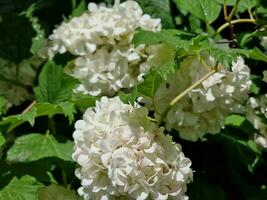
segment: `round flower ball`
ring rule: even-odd
[[[149,14],[144,14],[137,2],[129,0],[122,3],[115,1],[114,7],[108,7],[104,4],[89,3],[87,12],[78,17],[74,17],[69,22],[64,22],[54,30],[52,35],[50,35],[48,45],[48,56],[52,57],[57,53],[64,53],[68,52],[77,57],[75,58],[70,74],[82,82],[74,91],[80,93],[96,96],[113,96],[118,90],[131,88],[139,82],[143,80],[142,77],[149,69],[154,64],[152,60],[155,56],[154,51],[150,46],[140,45],[136,47],[132,44],[134,35],[138,29],[146,30],[155,32],[161,30],[161,23],[160,19],[153,19]]]
[[[95,200],[135,199],[139,200],[152,199],[162,200],[169,199],[184,200],[188,198],[185,194],[187,189],[186,184],[192,180],[191,161],[183,155],[180,145],[173,142],[171,136],[163,134],[163,128],[158,127],[148,119],[148,111],[146,108],[124,104],[118,97],[112,98],[102,97],[96,104],[95,108],[89,108],[84,114],[83,119],[75,123],[75,131],[73,135],[75,143],[74,151],[72,157],[80,165],[76,171],[76,175],[81,181],[81,186],[77,191],[86,200],[90,199]]]
[[[218,71],[202,82],[199,86],[192,90],[185,96],[178,101],[169,111],[164,119],[167,131],[173,129],[177,130],[182,138],[191,141],[195,141],[203,137],[206,133],[214,134],[219,133],[224,126],[225,117],[230,113],[236,112],[238,113],[243,111],[241,104],[248,98],[248,94],[251,83],[250,78],[250,68],[245,64],[243,59],[240,57],[233,63],[230,70],[220,65]],[[158,118],[165,111],[172,100],[190,86],[214,69],[215,62],[214,59],[206,55],[199,56],[189,56],[180,64],[180,68],[173,74],[168,77],[167,81],[161,84],[155,95],[155,109]]]

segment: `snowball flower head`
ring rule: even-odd
[[[82,82],[74,92],[78,92],[95,96],[102,95],[112,96],[119,90],[123,88],[131,88],[138,82],[142,80],[142,75],[147,72],[152,63],[148,63],[154,56],[147,47],[143,45],[136,47],[132,44],[132,40],[135,33],[138,28],[151,31],[159,31],[161,27],[160,19],[153,19],[148,15],[143,13],[141,8],[137,2],[129,0],[122,3],[116,1],[113,7],[108,7],[104,4],[98,5],[94,3],[89,3],[88,7],[88,11],[79,17],[75,17],[68,22],[63,22],[53,33],[49,38],[51,44],[48,50],[48,56],[52,57],[57,53],[62,53],[69,52],[77,57],[74,62],[74,66],[71,74]]]
[[[241,112],[241,105],[247,98],[251,82],[249,78],[250,74],[249,68],[244,64],[244,60],[240,57],[233,63],[230,71],[221,65],[219,71],[214,74],[207,79],[181,99],[170,109],[165,119],[166,127],[169,130],[174,129],[178,130],[181,137],[187,140],[195,141],[202,137],[208,133],[214,134],[219,133],[224,124],[225,117],[231,112]],[[162,84],[156,93],[155,98],[155,107],[159,113],[163,113],[166,109],[171,100],[201,78],[211,71],[215,63],[213,58],[206,55],[199,56],[189,56],[181,63],[180,68],[176,73],[168,77],[167,81]]]
[[[86,199],[96,200],[135,199],[139,200],[152,199],[162,200],[169,199],[187,199],[186,193],[186,185],[192,178],[191,161],[183,155],[180,145],[173,142],[170,136],[164,135],[163,128],[159,128],[147,118],[148,112],[147,108],[125,104],[117,97],[110,99],[106,97],[102,97],[100,101],[96,102],[96,107],[88,109],[85,113],[82,120],[77,121],[75,125],[75,131],[73,135],[75,143],[73,158],[80,166],[76,171],[76,175],[81,181],[82,186],[77,192]]]

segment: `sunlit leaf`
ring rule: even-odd
[[[54,157],[59,158],[66,161],[72,161],[71,156],[72,151],[73,147],[73,142],[60,143],[55,139],[53,135],[49,134],[45,134],[33,133],[32,134],[28,134],[20,137],[16,139],[14,144],[10,149],[7,154],[7,160],[11,162],[29,162],[38,160],[44,158],[50,157]]]
[[[14,177],[11,181],[5,188],[0,191],[0,200],[37,200],[38,198],[38,189],[44,186],[40,183],[34,178],[30,176],[26,175],[27,176],[24,176],[19,179],[16,177]]]

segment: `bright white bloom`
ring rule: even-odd
[[[267,124],[263,122],[265,121],[262,119],[267,118],[267,94],[266,94],[256,98],[252,97],[251,96],[247,102],[246,118],[250,121],[254,128],[259,131],[259,133],[267,137]]]
[[[255,134],[254,140],[256,144],[262,148],[267,150],[267,137],[265,137],[261,135]]]
[[[157,31],[161,29],[160,19],[152,19],[148,14],[144,14],[137,2],[129,0],[120,4],[117,0],[114,6],[110,8],[103,4],[98,5],[94,3],[89,3],[88,7],[88,11],[79,17],[75,17],[68,22],[63,22],[53,33],[49,38],[49,39],[53,41],[52,47],[50,50],[50,56],[57,52],[62,53],[68,51],[74,55],[83,56],[93,53],[102,46],[116,47],[114,46],[129,46],[131,42],[136,29],[139,28],[152,31]]]
[[[143,13],[141,7],[134,1],[126,1],[120,4],[117,0],[113,7],[108,7],[104,4],[98,5],[94,3],[89,3],[88,7],[88,11],[79,17],[75,17],[68,22],[63,22],[58,28],[54,30],[53,34],[49,37],[51,46],[48,50],[49,57],[53,56],[57,53],[62,53],[69,52],[78,57],[75,60],[72,74],[75,78],[79,79],[81,83],[75,91],[96,96],[99,95],[106,95],[111,96],[121,89],[133,87],[137,82],[142,81],[142,76],[147,72],[152,64],[155,51],[149,47],[142,45],[136,48],[132,43],[133,36],[138,28],[151,31],[159,31],[161,27],[160,19],[153,19],[148,15]],[[156,49],[159,47],[153,47]]]
[[[161,56],[159,52],[167,48],[163,45],[158,45],[145,48],[142,44],[140,47],[134,48],[125,49],[121,48],[114,48],[111,50],[107,50],[109,48],[103,47],[95,52],[94,54],[80,57],[76,59],[75,64],[75,68],[72,75],[76,78],[80,80],[82,84],[79,85],[75,90],[76,92],[81,93],[93,95],[93,96],[102,95],[112,96],[117,91],[124,88],[131,88],[139,82],[143,80],[143,75],[148,72],[150,66],[158,66],[169,58]]]
[[[250,97],[247,102],[246,111],[246,117],[253,126],[253,127],[259,132],[255,134],[254,141],[261,147],[267,149],[267,125],[265,121],[266,121],[267,117],[267,94],[266,94],[257,98],[253,97]]]
[[[26,100],[30,100],[32,98],[32,94],[28,91],[26,87],[30,87],[33,86],[34,80],[36,76],[37,67],[41,64],[42,61],[39,58],[33,57],[32,58],[22,61],[18,66],[15,64],[5,60],[1,59],[0,60],[0,75],[4,77],[5,77],[6,81],[2,80],[2,82],[0,79],[0,95],[4,96],[8,101],[10,107],[12,104],[17,105],[21,104],[22,102]],[[8,81],[11,80],[11,82]],[[20,86],[23,85],[25,86]]]
[[[148,112],[147,108],[125,104],[117,97],[110,99],[106,97],[102,97],[100,101],[96,102],[96,107],[88,109],[85,113],[82,120],[77,121],[75,125],[75,131],[73,135],[75,143],[73,158],[80,166],[76,171],[76,175],[81,181],[82,186],[77,192],[87,200],[89,199],[96,200],[137,199],[137,200],[154,199],[160,200],[171,199],[183,200],[187,199],[186,193],[186,186],[192,179],[191,161],[185,157],[179,144],[175,144],[170,136],[164,135],[163,128],[159,128],[147,118]]]
[[[244,61],[240,56],[235,63],[233,61],[231,71],[221,66],[221,69],[206,80],[199,86],[191,91],[174,105],[170,110],[165,118],[166,128],[169,130],[174,129],[178,130],[181,137],[188,140],[195,141],[202,137],[208,133],[214,134],[219,133],[224,124],[225,117],[231,112],[241,112],[241,104],[247,99],[249,90],[251,83],[250,78],[250,69],[244,63]],[[171,100],[209,72],[215,64],[212,58],[205,56],[200,57],[196,56],[190,56],[182,62],[179,70],[174,74],[170,76],[166,82],[161,85],[155,96],[156,108],[161,113],[166,109]]]

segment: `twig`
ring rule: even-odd
[[[34,100],[28,107],[23,110],[22,114],[26,113],[31,110],[31,109],[37,102]]]
[[[200,79],[186,89],[172,100],[169,104],[167,108],[162,114],[160,120],[158,122],[159,126],[161,124],[169,111],[177,102],[187,94],[193,89],[199,85],[208,78],[216,72],[216,71],[217,70],[213,69]]]

